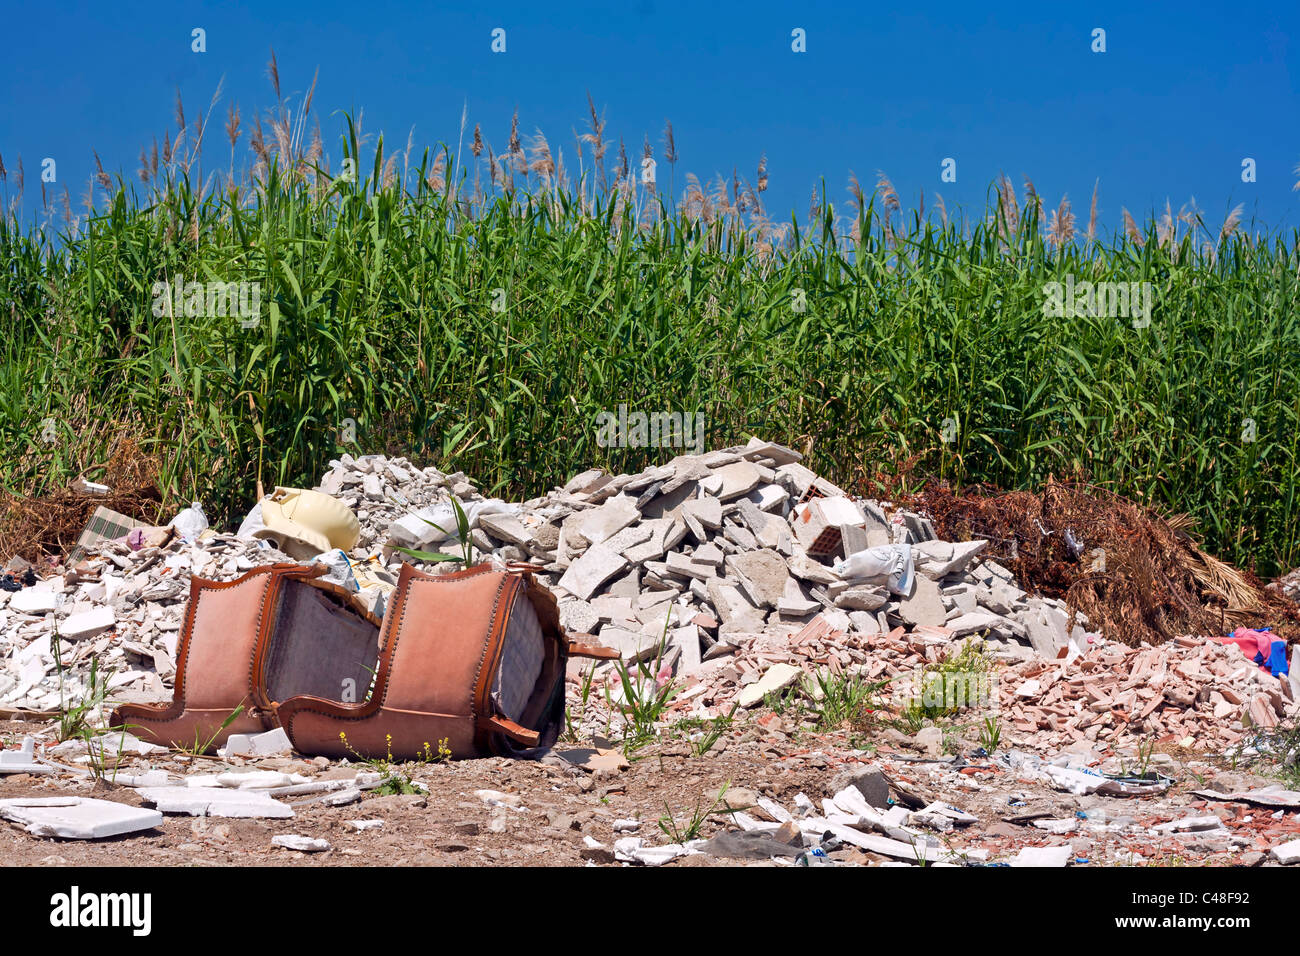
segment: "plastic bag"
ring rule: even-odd
[[[184,542],[191,544],[195,542],[200,534],[210,526],[203,512],[201,502],[194,501],[189,508],[183,510],[169,522],[169,526],[174,527]]]
[[[321,563],[329,569],[323,577],[347,588],[352,591],[361,591],[347,555],[341,549],[333,549],[302,563],[307,564]]]
[[[237,532],[237,536],[241,538],[253,539],[257,538],[256,532],[265,528],[262,516],[261,503],[259,500],[247,514]]]
[[[914,565],[911,545],[905,544],[881,545],[856,552],[833,566],[833,570],[845,581],[876,579],[884,578],[890,591],[898,595],[908,595],[911,591]]]

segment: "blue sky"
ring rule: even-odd
[[[575,171],[573,129],[585,129],[587,89],[635,157],[646,132],[659,151],[665,119],[673,121],[678,148],[677,193],[688,170],[708,179],[737,167],[752,181],[760,155],[767,154],[771,187],[764,196],[771,218],[806,217],[810,192],[824,176],[832,200],[847,204],[850,169],[867,185],[883,169],[909,206],[939,191],[949,207],[982,209],[990,182],[1003,171],[1021,188],[1027,174],[1050,207],[1066,192],[1083,222],[1095,179],[1100,179],[1100,219],[1106,232],[1119,227],[1122,206],[1140,218],[1169,199],[1175,211],[1193,196],[1212,226],[1241,202],[1245,224],[1268,231],[1300,227],[1300,192],[1293,191],[1300,146],[1300,4],[1117,3],[898,4],[893,12],[873,6],[769,2],[681,4],[658,0],[557,4],[474,4],[352,2],[182,3],[9,4],[3,13],[9,42],[0,67],[0,154],[12,174],[21,153],[26,173],[25,210],[38,207],[40,159],[55,157],[59,180],[79,203],[97,150],[107,169],[135,175],[140,147],[172,128],[177,86],[191,118],[206,106],[224,76],[221,114],[233,99],[248,119],[274,104],[265,69],[274,46],[284,92],[301,96],[319,67],[314,109],[321,117],[326,147],[338,165],[339,110],[364,111],[367,133],[383,131],[390,147],[403,147],[413,125],[417,146],[456,141],[463,104],[499,152],[517,106],[525,135],[539,127]],[[228,155],[224,139],[213,126],[208,157]],[[943,158],[956,159],[957,182],[940,182]],[[506,29],[506,53],[491,52],[491,30]],[[192,28],[206,30],[206,53],[191,52]],[[1106,53],[1092,53],[1092,30],[1106,30]],[[1245,156],[1256,161],[1257,182],[1241,181]],[[806,53],[791,51],[794,28],[806,30]]]

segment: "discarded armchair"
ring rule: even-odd
[[[382,623],[366,613],[345,588],[320,580],[324,566],[294,564],[263,567],[227,584],[194,579],[179,644],[174,700],[168,707],[125,705],[114,714],[114,723],[131,725],[140,736],[160,743],[205,750],[220,746],[231,733],[255,732],[281,725],[298,752],[308,755],[414,758],[447,748],[455,758],[489,755],[534,756],[555,743],[563,723],[565,671],[570,654],[607,658],[617,652],[571,643],[561,629],[555,598],[536,581],[528,564],[499,568],[484,564],[453,574],[429,575],[404,565]]]

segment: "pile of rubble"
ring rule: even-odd
[[[938,541],[926,516],[880,502],[857,500],[802,465],[797,451],[755,438],[746,446],[682,457],[628,476],[588,470],[544,496],[517,505],[482,496],[464,474],[417,467],[403,458],[340,456],[315,489],[345,502],[359,520],[360,536],[340,574],[380,616],[402,560],[425,564],[400,549],[461,554],[452,499],[463,504],[471,543],[481,556],[540,565],[539,580],[556,592],[565,628],[620,650],[624,662],[652,664],[657,677],[675,676],[681,688],[674,705],[705,717],[756,704],[809,676],[825,673],[891,681],[943,658],[959,643],[978,636],[988,657],[1008,665],[998,673],[1001,703],[1014,729],[1050,748],[1080,736],[1113,743],[1126,735],[1154,734],[1211,746],[1230,745],[1241,737],[1241,718],[1264,728],[1296,713],[1296,688],[1249,663],[1239,652],[1194,638],[1139,650],[1108,642],[1061,602],[1027,594],[1009,571],[985,555],[986,541]],[[60,575],[0,597],[0,705],[47,712],[85,693],[92,659],[110,672],[109,689],[118,701],[167,700],[190,575],[227,581],[261,564],[291,560],[264,540],[207,531],[192,540],[114,542]],[[49,639],[58,630],[62,675]],[[428,569],[455,569],[455,563],[430,563]],[[597,665],[612,679],[612,664]]]
[[[624,651],[628,662],[655,655],[666,625],[668,653],[680,676],[698,673],[702,663],[743,649],[762,637],[787,638],[817,617],[847,637],[844,665],[866,661],[852,649],[899,627],[943,641],[984,633],[994,654],[1018,661],[1039,654],[1054,657],[1072,643],[1082,651],[1093,638],[1060,602],[1032,597],[1017,587],[1013,575],[995,562],[979,560],[986,541],[952,543],[937,540],[925,516],[857,500],[799,464],[799,453],[755,438],[748,446],[684,457],[634,475],[609,476],[599,471],[587,471],[546,497],[478,518],[478,544],[509,560],[540,561],[549,573],[543,580],[558,590],[564,625]],[[862,574],[849,558],[871,548],[880,557]]]

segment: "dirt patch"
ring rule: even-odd
[[[922,759],[903,736],[891,730],[868,742],[839,733],[806,732],[766,710],[744,719],[708,753],[698,757],[683,739],[667,739],[636,751],[625,768],[588,773],[553,754],[542,761],[472,760],[443,764],[407,764],[399,770],[427,789],[427,795],[366,795],[358,802],[335,808],[309,798],[284,797],[296,816],[281,820],[202,818],[166,814],[160,827],[133,835],[97,841],[38,839],[13,826],[0,824],[0,858],[13,865],[577,866],[612,863],[615,840],[640,836],[651,847],[674,842],[658,823],[669,816],[680,830],[699,816],[697,837],[707,839],[739,827],[715,796],[726,785],[732,808],[748,807],[755,819],[767,818],[749,802],[763,796],[792,811],[801,792],[817,806],[867,768],[879,768],[914,809],[939,799],[978,817],[977,823],[938,834],[943,846],[977,861],[1012,858],[1023,846],[1070,846],[1075,863],[1194,862],[1217,866],[1262,863],[1269,847],[1297,835],[1300,816],[1252,814],[1247,806],[1201,800],[1188,791],[1215,782],[1222,793],[1276,781],[1221,771],[1188,755],[1157,757],[1161,769],[1180,778],[1180,785],[1156,798],[1079,797],[1050,789],[999,761],[972,752],[969,764]],[[0,797],[82,795],[141,805],[143,799],[129,788],[98,785],[63,771],[50,777],[0,777]],[[272,769],[325,779],[348,771],[344,764],[283,757],[230,763],[232,769]],[[167,754],[132,760],[123,772],[163,769],[175,774],[220,772],[226,763]],[[1208,813],[1221,817],[1224,829],[1205,834],[1157,835],[1154,824]],[[769,861],[705,854],[676,858],[668,866],[771,865]],[[329,842],[325,852],[303,853],[272,846],[272,836],[292,833]],[[886,858],[847,845],[829,855],[838,863],[879,864]],[[31,722],[0,724],[0,741],[34,731]],[[1037,817],[1075,823],[1068,832],[1049,832],[1032,825]],[[484,789],[504,794],[510,806],[494,806],[475,793]],[[382,826],[358,830],[357,821],[383,820]]]

